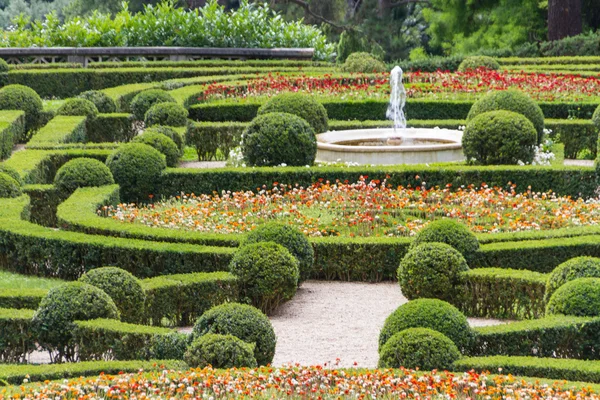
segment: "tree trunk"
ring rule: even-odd
[[[548,0],[548,40],[552,41],[559,40],[563,38],[580,34],[582,31],[582,0]]]

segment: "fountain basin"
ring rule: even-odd
[[[316,160],[322,162],[355,162],[361,164],[383,165],[404,164],[415,164],[462,161],[464,157],[461,144],[463,132],[458,130],[417,128],[391,129],[370,129],[335,131],[327,132],[317,135],[317,153]]]

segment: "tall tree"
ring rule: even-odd
[[[548,39],[551,41],[561,39],[565,37],[577,35],[582,33],[582,0],[548,0]]]

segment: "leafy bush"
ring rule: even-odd
[[[193,368],[203,368],[209,366],[216,368],[227,368],[256,367],[257,363],[254,357],[253,352],[254,345],[247,343],[236,337],[231,335],[207,334],[196,339],[192,342],[184,356],[184,359],[189,366]]]
[[[194,326],[193,332],[194,338],[208,334],[225,334],[232,335],[246,342],[255,344],[254,355],[258,365],[266,365],[272,363],[275,352],[276,342],[276,338],[274,330],[268,317],[258,309],[253,306],[235,303],[227,303],[213,307],[207,311],[199,318]]]
[[[89,90],[78,95],[77,97],[88,100],[88,101],[92,102],[100,113],[117,113],[117,105],[115,101],[110,97],[101,91],[93,90]]]
[[[457,250],[467,258],[479,249],[479,243],[474,233],[469,230],[467,226],[451,219],[440,219],[432,222],[418,232],[414,239],[412,246],[416,246],[422,243],[434,242],[445,243],[451,246]]]
[[[21,185],[16,180],[6,173],[0,171],[0,198],[11,198],[20,196],[22,194]]]
[[[313,128],[303,119],[295,115],[284,113],[270,113],[257,116],[245,130],[242,137],[242,151],[245,161],[251,166],[277,166],[283,164],[291,166],[298,166],[313,165],[317,149],[316,137]]]
[[[158,125],[155,125],[146,129],[145,129],[144,133],[153,132],[159,133],[164,135],[171,139],[176,145],[179,150],[180,156],[183,155],[184,150],[185,146],[185,140],[184,136],[171,127]]]
[[[74,321],[82,321],[100,318],[119,319],[118,309],[112,299],[102,290],[93,286],[79,282],[71,282],[52,289],[42,301],[33,318],[33,322],[39,338],[39,343],[41,347],[51,352],[56,352],[54,359],[71,361],[75,360],[76,345],[72,340],[72,333],[75,328]]]
[[[98,160],[90,158],[81,157],[73,159],[65,163],[57,172],[54,181],[55,186],[64,194],[70,194],[80,187],[99,186],[114,184],[114,180],[110,170],[105,164]]]
[[[599,105],[594,112],[592,117],[592,121],[596,127],[596,128],[600,129],[600,105]]]
[[[381,349],[378,368],[397,368],[402,367],[410,369],[414,369],[418,368],[425,371],[436,369],[446,370],[451,368],[453,363],[459,359],[461,355],[456,345],[447,337],[441,333],[431,329],[425,328],[410,328],[393,335]]]
[[[239,278],[240,297],[244,299],[267,314],[272,311],[285,301],[289,300],[295,295],[299,277],[298,262],[284,246],[271,242],[261,242],[243,246],[236,252],[231,261],[229,268],[231,273]]]
[[[96,287],[107,293],[114,302],[120,313],[122,321],[133,323],[138,323],[143,321],[144,315],[144,308],[146,295],[138,279],[127,271],[116,267],[103,267],[90,270],[81,277],[79,281]]]
[[[484,165],[507,164],[529,163],[533,161],[535,152],[534,148],[536,144],[536,133],[533,124],[526,118],[520,114],[509,111],[491,111],[479,115],[468,121],[462,140],[463,150],[467,160]]]
[[[87,119],[92,119],[96,118],[99,112],[95,105],[90,101],[83,98],[73,98],[65,101],[58,109],[56,113],[57,115],[80,116],[85,116],[89,118]]]
[[[570,281],[581,278],[600,278],[600,258],[583,256],[571,259],[557,266],[550,274],[546,283],[545,300],[547,302],[555,291],[564,284]]]
[[[578,316],[596,316],[600,315],[600,278],[579,278],[568,282],[561,286],[553,293],[548,302],[546,309],[546,314],[560,314]]]
[[[168,102],[175,103],[175,100],[167,91],[159,89],[151,89],[140,92],[133,98],[130,104],[130,109],[137,120],[144,120],[147,111],[156,104]]]
[[[0,73],[8,73],[9,69],[9,65],[8,64],[4,59],[0,59]]]
[[[387,68],[385,64],[381,61],[373,57],[373,55],[369,53],[363,52],[357,52],[349,55],[342,66],[342,70],[346,72],[369,73],[373,73],[386,72]]]
[[[181,126],[185,126],[187,122],[188,112],[184,107],[176,103],[168,103],[159,103],[154,105],[146,112],[144,121],[145,121],[146,126],[160,125],[173,126],[177,127]]]
[[[494,58],[487,56],[472,56],[466,58],[462,61],[458,67],[458,72],[465,72],[469,70],[474,70],[478,68],[482,67],[493,70],[500,70],[500,65]]]
[[[189,343],[189,335],[182,333],[173,332],[165,335],[153,335],[148,345],[148,359],[167,360],[183,360],[186,351]]]
[[[459,349],[467,349],[473,337],[473,334],[466,317],[454,306],[441,300],[435,299],[416,299],[400,306],[393,313],[388,316],[380,333],[379,340],[380,351],[387,341],[395,334],[409,328],[429,328],[444,334],[454,342]]]
[[[451,301],[459,297],[464,281],[462,273],[468,270],[467,264],[461,253],[447,244],[441,243],[424,243],[410,249],[400,263],[398,270],[398,279],[402,292],[408,299],[425,298],[434,298]]]
[[[26,123],[26,132],[37,128],[39,124],[41,115],[43,108],[43,104],[39,95],[32,89],[26,86],[20,85],[8,85],[0,89],[0,110],[21,110],[25,111]]]
[[[299,282],[309,279],[313,268],[314,258],[314,251],[312,246],[305,235],[297,229],[286,224],[274,222],[260,225],[246,236],[244,244],[248,244],[262,242],[274,242],[283,246],[299,261]]]
[[[149,195],[154,193],[159,182],[161,173],[166,167],[165,157],[159,151],[148,145],[141,143],[128,143],[122,145],[109,156],[106,163],[112,173],[116,183],[120,185],[122,198],[135,201],[145,201]]]
[[[262,115],[275,112],[280,113],[287,113],[295,115],[307,121],[317,134],[328,130],[328,119],[327,112],[323,105],[316,100],[314,96],[298,93],[284,93],[273,97],[266,101],[257,111],[257,115]]]
[[[497,91],[489,93],[476,101],[471,108],[466,119],[469,121],[481,114],[492,111],[504,110],[518,113],[526,117],[533,125],[537,134],[536,140],[538,144],[542,142],[544,131],[544,114],[539,105],[526,94],[517,90],[507,90],[503,91]]]
[[[149,145],[164,154],[166,158],[166,163],[168,167],[175,167],[178,163],[180,153],[175,142],[165,135],[160,133],[147,131],[135,137],[132,141],[134,143],[143,143]]]
[[[21,185],[23,184],[23,180],[18,171],[14,168],[10,166],[5,163],[0,163],[0,173],[4,173],[8,175],[18,182],[20,186]]]

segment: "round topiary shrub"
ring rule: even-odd
[[[77,96],[78,97],[92,102],[100,113],[113,113],[117,112],[117,105],[115,101],[110,97],[103,92],[95,90],[91,90],[82,93]]]
[[[283,93],[271,98],[259,108],[257,115],[262,115],[275,112],[293,114],[303,119],[309,123],[313,129],[315,133],[321,133],[328,130],[328,119],[327,112],[323,105],[312,96],[300,93]]]
[[[458,72],[466,72],[470,70],[474,70],[481,67],[492,70],[500,70],[500,65],[494,58],[487,56],[472,56],[464,59],[460,64],[458,68]]]
[[[175,103],[176,101],[168,92],[160,89],[149,89],[151,90],[142,91],[133,98],[130,104],[130,108],[134,117],[138,120],[144,120],[147,111],[156,104],[168,102]]]
[[[546,302],[548,302],[553,293],[561,286],[570,281],[581,278],[600,278],[600,258],[583,256],[571,259],[557,266],[550,274],[547,280],[546,286],[545,297]]]
[[[284,113],[271,113],[257,116],[243,132],[241,148],[244,159],[249,166],[277,166],[283,164],[291,166],[298,166],[313,165],[316,156],[317,148],[316,137],[313,128],[303,119],[295,115]]]
[[[469,230],[467,226],[451,219],[440,219],[432,222],[418,232],[413,241],[412,246],[417,246],[422,243],[436,242],[448,244],[460,252],[466,258],[472,256],[479,248],[479,243],[474,233]]]
[[[26,130],[28,131],[38,128],[40,117],[43,107],[42,101],[39,95],[32,89],[26,86],[20,85],[7,85],[0,90],[0,110],[21,110],[25,111],[26,125]]]
[[[226,303],[214,307],[204,313],[196,322],[193,329],[194,338],[208,334],[226,334],[235,336],[247,343],[255,343],[254,356],[259,365],[266,365],[271,363],[275,354],[276,342],[276,338],[274,330],[268,317],[258,309],[252,306],[238,303]]]
[[[12,177],[6,173],[0,171],[0,198],[12,198],[20,196],[22,193],[21,184]]]
[[[541,143],[544,135],[544,115],[539,105],[526,94],[517,90],[507,90],[491,92],[477,100],[471,108],[467,117],[467,122],[481,114],[492,111],[504,110],[518,113],[526,117],[533,125],[537,134],[536,141],[537,144]]]
[[[48,351],[57,353],[55,360],[59,361],[63,359],[70,361],[74,360],[76,345],[71,338],[76,326],[73,322],[100,318],[119,319],[119,312],[113,300],[102,290],[93,286],[79,282],[70,282],[52,289],[48,293],[41,301],[38,309],[34,315],[32,322],[38,337],[38,341],[41,347]]]
[[[106,163],[112,173],[115,180],[120,186],[120,191],[121,197],[127,201],[146,201],[149,195],[154,193],[159,182],[161,173],[166,167],[165,157],[159,151],[148,145],[141,143],[128,143],[122,145],[109,156]]]
[[[416,299],[402,305],[395,310],[386,320],[379,336],[379,348],[380,350],[391,337],[397,333],[409,328],[428,328],[440,332],[452,340],[459,349],[466,349],[469,345],[473,337],[473,333],[465,316],[454,306],[444,301],[436,299]]]
[[[180,156],[183,155],[185,147],[185,140],[184,136],[171,127],[158,125],[155,125],[146,129],[145,129],[144,133],[153,132],[162,134],[173,140],[179,150]]]
[[[378,73],[387,71],[385,64],[381,61],[375,58],[372,54],[365,52],[356,52],[349,55],[342,66],[342,70],[346,72],[369,73]]]
[[[179,158],[179,150],[175,142],[165,135],[157,132],[149,132],[147,131],[135,137],[132,141],[134,143],[143,143],[149,145],[165,155],[167,166],[172,167],[177,166]]]
[[[54,180],[54,184],[58,190],[65,194],[69,194],[81,187],[100,186],[114,184],[114,180],[110,170],[105,164],[98,160],[89,158],[82,157],[73,159],[64,164],[57,172]]]
[[[146,126],[160,125],[173,126],[178,127],[187,125],[188,110],[176,103],[160,103],[154,105],[146,112],[144,121]]]
[[[114,302],[120,313],[122,321],[134,323],[142,322],[144,317],[144,311],[146,295],[138,279],[127,271],[116,267],[103,267],[90,270],[81,277],[79,281],[99,288],[108,294]]]
[[[18,183],[21,187],[24,183],[21,176],[20,175],[17,170],[10,166],[4,163],[0,163],[0,173],[4,173],[8,175],[18,182]]]
[[[282,223],[275,222],[271,222],[259,226],[247,235],[244,244],[248,244],[262,242],[274,242],[283,246],[299,261],[299,281],[303,281],[309,279],[313,268],[314,258],[314,251],[312,246],[305,235],[296,228]]]
[[[462,292],[464,283],[463,273],[469,269],[466,261],[460,252],[445,243],[424,243],[410,249],[400,263],[398,270],[398,279],[403,295],[409,299],[424,298],[435,298],[449,301],[456,300]]]
[[[247,367],[253,368],[258,366],[253,354],[253,345],[245,342],[235,336],[229,335],[207,334],[194,340],[188,348],[184,356],[184,360],[191,368],[203,368],[208,366],[225,369]]]
[[[462,141],[463,151],[468,161],[483,165],[510,164],[515,165],[520,162],[531,163],[535,155],[536,135],[535,128],[528,119],[519,114],[508,111],[493,111],[478,115],[468,122],[463,135]]]
[[[239,278],[240,297],[261,310],[268,314],[284,302],[292,298],[296,292],[299,276],[298,262],[284,246],[271,242],[261,242],[242,246],[234,255],[229,266],[230,272]]]
[[[91,101],[81,98],[73,98],[65,101],[58,109],[56,113],[57,115],[76,116],[85,116],[90,119],[96,118],[99,112],[95,105]]]
[[[418,368],[424,371],[436,369],[441,370],[447,370],[451,368],[453,363],[459,359],[461,355],[456,345],[447,337],[443,334],[434,330],[426,328],[410,328],[393,335],[380,350],[378,368],[398,368],[403,367],[409,369],[414,369]]]
[[[584,316],[591,317],[600,315],[600,278],[580,278],[568,282],[559,287],[551,296],[546,307],[546,315],[559,314],[577,316]]]

